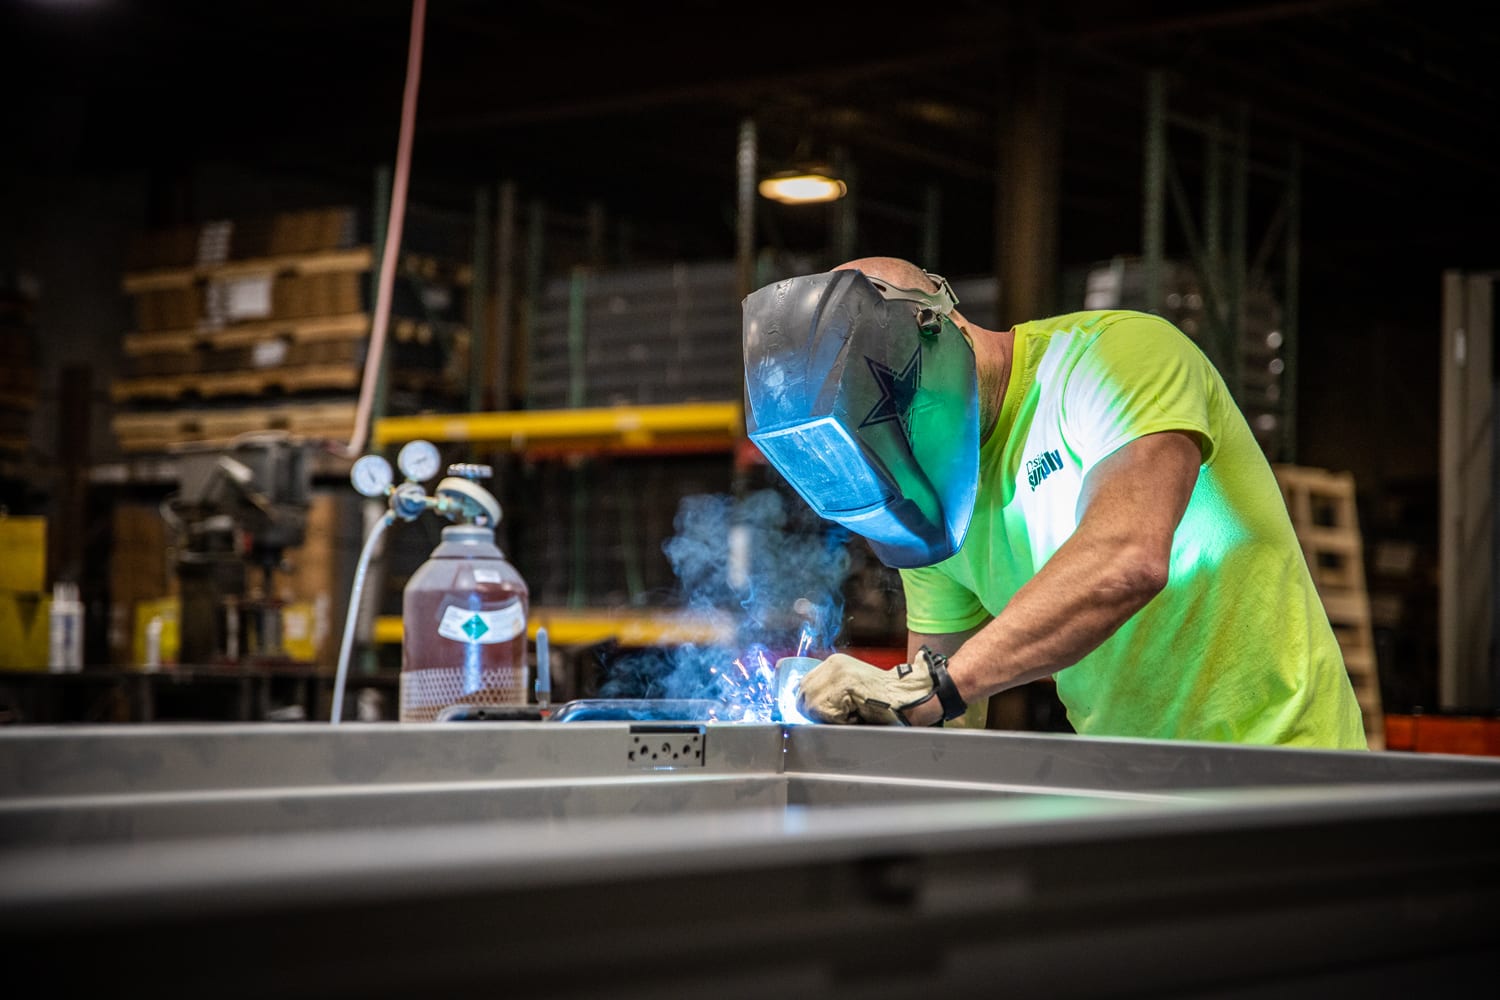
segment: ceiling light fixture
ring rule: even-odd
[[[760,181],[758,187],[759,194],[767,199],[784,204],[803,204],[827,202],[838,200],[847,194],[847,185],[825,167],[805,167],[800,169],[780,171]]]

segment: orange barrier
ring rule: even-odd
[[[1385,744],[1387,750],[1486,756],[1500,756],[1500,717],[1419,714],[1411,715],[1387,715],[1385,719]]]

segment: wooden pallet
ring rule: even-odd
[[[317,341],[360,339],[369,334],[371,321],[368,313],[358,312],[344,315],[300,319],[274,320],[236,324],[212,330],[185,329],[164,331],[126,333],[123,342],[125,355],[136,356],[189,351],[202,347],[213,349],[252,347],[269,340],[284,339],[292,343],[304,343]]]
[[[374,263],[371,247],[356,247],[345,249],[328,249],[278,254],[256,258],[223,261],[189,266],[152,268],[128,272],[122,279],[122,290],[130,294],[187,288],[199,282],[283,274],[322,274],[369,270]],[[408,253],[401,256],[399,267],[402,274],[408,277],[466,287],[472,283],[472,268],[468,264],[443,260],[435,257]]]
[[[217,410],[186,409],[163,412],[122,413],[115,416],[111,424],[123,451],[130,452],[163,451],[180,444],[225,444],[242,435],[268,431],[282,431],[309,438],[324,437],[347,440],[353,429],[358,404],[351,402],[294,404]]]
[[[1385,748],[1385,726],[1363,558],[1363,544],[1358,522],[1355,482],[1351,473],[1277,463],[1273,468],[1310,571],[1339,644],[1363,717],[1370,749]]]
[[[114,380],[111,389],[112,398],[117,402],[141,400],[174,400],[186,397],[212,398],[234,396],[261,396],[276,390],[286,393],[326,390],[346,390],[358,388],[362,377],[362,367],[348,364],[324,364],[318,365],[287,366],[268,369],[158,376]]]
[[[372,250],[368,247],[286,254],[199,266],[151,269],[127,273],[122,280],[122,290],[130,294],[145,292],[189,288],[200,282],[282,274],[306,275],[368,270],[372,262]]]

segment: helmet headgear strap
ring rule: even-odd
[[[949,314],[959,301],[945,277],[924,270],[923,274],[937,286],[935,293],[898,287],[882,280],[866,277],[885,300],[911,301],[918,304],[916,316],[917,325],[923,334],[934,335],[941,330],[941,317]]]

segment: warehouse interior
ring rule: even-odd
[[[11,516],[46,518],[46,547],[7,588],[50,598],[56,583],[77,589],[88,668],[139,668],[155,610],[172,646],[181,586],[166,502],[208,518],[193,467],[224,442],[270,427],[347,444],[379,272],[369,258],[387,220],[406,81],[415,81],[408,188],[380,416],[670,406],[705,426],[628,442],[610,431],[456,432],[442,460],[490,464],[505,512],[500,537],[541,604],[582,621],[558,646],[558,681],[580,695],[606,683],[621,631],[658,632],[657,611],[694,600],[665,550],[683,498],[778,486],[714,405],[739,403],[738,300],[763,281],[874,253],[907,257],[951,278],[967,309],[1001,326],[1098,302],[1157,306],[1233,365],[1270,460],[1351,477],[1383,712],[1409,714],[1494,706],[1494,666],[1464,666],[1479,687],[1459,689],[1443,645],[1486,644],[1488,623],[1442,620],[1440,555],[1445,413],[1463,403],[1444,389],[1444,277],[1493,269],[1495,89],[1484,68],[1494,21],[1405,3],[1240,4],[1205,12],[1190,4],[957,4],[910,29],[901,7],[800,10],[795,25],[688,2],[643,13],[601,4],[506,8],[449,0],[424,11],[417,72],[408,74],[413,13],[405,3],[285,6],[37,2],[12,4],[10,37],[23,38],[5,186],[9,375],[3,503]],[[275,598],[292,602],[298,660],[327,672],[363,531],[345,457],[324,450],[299,475],[316,501],[272,553],[294,571]],[[438,538],[436,525],[395,532],[377,567],[356,654],[374,684],[393,667],[401,585]],[[852,537],[847,581],[815,581],[846,607],[845,645],[901,646],[900,586]],[[247,259],[326,249],[339,277],[284,276],[266,302],[204,299],[207,279],[174,290],[168,268]],[[30,717],[136,718],[132,687],[53,689],[39,676],[6,709]],[[833,204],[784,205],[746,192],[749,181],[814,160],[843,172],[851,193]],[[323,715],[317,682],[217,705],[160,706],[158,712]],[[7,598],[15,668],[42,667],[46,650],[38,599]],[[1245,296],[1244,331],[1209,330],[1213,295]],[[1489,602],[1491,568],[1449,567],[1473,603]],[[1016,724],[1061,725],[1044,701],[1025,707]],[[207,336],[229,309],[252,329]],[[1231,335],[1278,344],[1228,350]],[[188,663],[154,648],[152,663]]]
[[[388,0],[348,3],[15,0],[0,13],[10,105],[0,186],[0,931],[19,946],[18,977],[107,988],[149,954],[158,994],[468,996],[504,988],[532,996],[910,996],[992,980],[1021,996],[1395,994],[1494,978],[1500,876],[1500,614],[1494,285],[1500,278],[1499,17],[1491,7],[1391,0],[1139,4],[1100,0],[777,6]],[[1086,309],[1135,309],[1168,318],[1221,370],[1274,475],[1357,696],[1370,753],[1093,737],[1074,732],[1050,676],[996,694],[980,727],[812,726],[785,700],[793,663],[844,652],[886,668],[909,660],[903,581],[859,535],[817,515],[747,436],[742,303],[757,288],[866,256],[899,256],[947,279],[965,315],[994,330]],[[458,553],[506,610],[451,618],[438,563]],[[831,201],[779,201],[765,182],[808,171],[839,181]],[[459,690],[417,679],[451,641],[468,649]],[[899,969],[869,941],[910,946]]]

